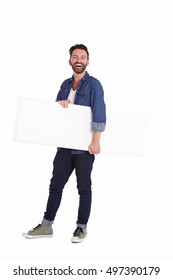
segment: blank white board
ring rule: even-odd
[[[91,125],[92,115],[90,107],[71,104],[65,109],[60,106],[58,102],[22,97],[18,97],[18,101],[14,137],[14,141],[30,143],[44,145],[60,147],[76,149],[87,150],[92,138]],[[101,152],[106,153],[135,156],[142,156],[144,151],[144,116],[126,113],[120,113],[107,110],[107,121],[106,128],[101,137]]]

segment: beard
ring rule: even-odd
[[[76,63],[73,65],[71,65],[73,70],[76,74],[80,74],[84,72],[87,66],[87,64],[84,64],[86,65],[79,63],[81,64]],[[81,66],[76,66],[79,65]]]

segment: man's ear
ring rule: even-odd
[[[69,61],[69,65],[71,65],[71,62],[69,58],[68,63]]]
[[[90,61],[88,59],[87,62],[87,67],[89,65]]]

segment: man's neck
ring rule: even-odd
[[[77,83],[85,76],[86,72],[85,70],[84,72],[80,74],[74,73],[74,79],[76,83],[77,81]]]
[[[80,74],[74,73],[74,79],[72,87],[73,90],[76,90],[80,81],[84,76],[86,72],[85,70],[84,72]]]

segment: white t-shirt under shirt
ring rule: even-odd
[[[76,91],[77,90],[73,90],[72,87],[68,96],[68,101],[69,99],[71,103],[74,104],[75,97]]]

